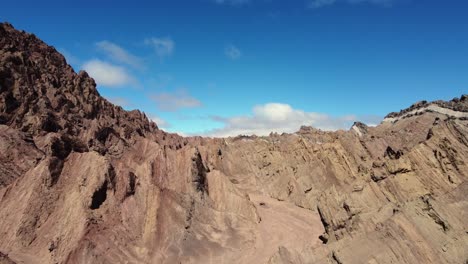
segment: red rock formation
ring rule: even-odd
[[[18,31],[8,24],[0,24],[0,237],[0,263],[463,263],[468,260],[468,203],[467,199],[468,121],[447,111],[424,111],[414,115],[413,110],[427,107],[426,103],[388,117],[398,118],[371,128],[357,122],[349,131],[326,132],[306,127],[294,134],[218,139],[181,137],[161,131],[139,111],[127,112],[103,99],[97,91],[94,81],[84,72],[76,74],[57,51],[30,34]],[[436,102],[437,106],[466,114],[467,96],[448,102]]]

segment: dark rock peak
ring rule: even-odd
[[[77,74],[56,49],[46,44],[34,35],[16,30],[8,23],[0,23],[0,124],[5,124],[33,135],[52,132],[58,132],[74,136],[86,134],[87,130],[94,130],[98,131],[104,128],[111,128],[119,138],[129,139],[135,136],[142,136],[157,130],[157,126],[138,110],[126,111],[102,98],[96,88],[96,83],[85,71],[81,71]]]

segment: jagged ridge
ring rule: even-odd
[[[327,132],[307,127],[293,134],[272,134],[268,137],[240,137],[222,139],[184,138],[161,131],[138,111],[127,112],[100,97],[93,80],[84,72],[74,73],[61,55],[32,35],[14,30],[11,25],[1,24],[0,29],[0,193],[0,261],[27,263],[307,263],[462,263],[468,259],[467,245],[468,191],[468,122],[462,118],[453,118],[437,111],[428,111],[415,115],[405,115],[396,122],[384,122],[375,128],[356,122],[350,131]],[[437,104],[457,111],[465,104],[466,95],[461,100]]]
[[[450,101],[444,101],[440,100],[431,102],[423,101],[418,102],[412,105],[408,108],[404,109],[399,112],[394,112],[390,113],[386,116],[384,120],[390,121],[394,121],[402,117],[408,117],[409,115],[420,114],[426,111],[433,111],[458,118],[468,118],[468,95],[463,95],[459,98],[455,98]]]
[[[120,138],[128,139],[135,135],[141,136],[157,129],[156,125],[148,120],[146,116],[138,110],[127,112],[120,107],[112,104],[99,95],[94,81],[84,70],[77,74],[66,62],[64,57],[53,48],[38,39],[35,35],[17,31],[9,23],[1,23],[0,29],[0,123],[34,135],[46,132],[62,132],[71,136],[81,136],[87,129],[94,128],[94,135],[90,135],[89,139],[95,138],[103,142],[109,134],[118,134]]]

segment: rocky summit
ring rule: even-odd
[[[141,112],[123,110],[100,96],[93,79],[84,72],[75,73],[60,53],[31,34],[16,30],[10,24],[2,23],[0,30],[0,263],[332,263],[339,264],[362,263],[468,263],[468,96],[464,95],[449,102],[420,102],[398,113],[392,113],[378,126],[370,127],[358,122],[348,131],[327,132],[308,127],[291,134],[272,134],[268,137],[240,136],[232,138],[183,137],[162,131]]]

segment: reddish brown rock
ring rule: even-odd
[[[61,55],[31,34],[17,31],[10,24],[0,24],[0,237],[0,263],[464,263],[468,258],[468,199],[468,122],[464,116],[467,96],[448,102],[420,103],[373,128],[357,122],[349,131],[326,132],[305,126],[293,134],[215,139],[195,137],[187,138],[161,131],[139,111],[127,112],[103,99],[97,91],[94,81],[84,72],[76,74]]]

